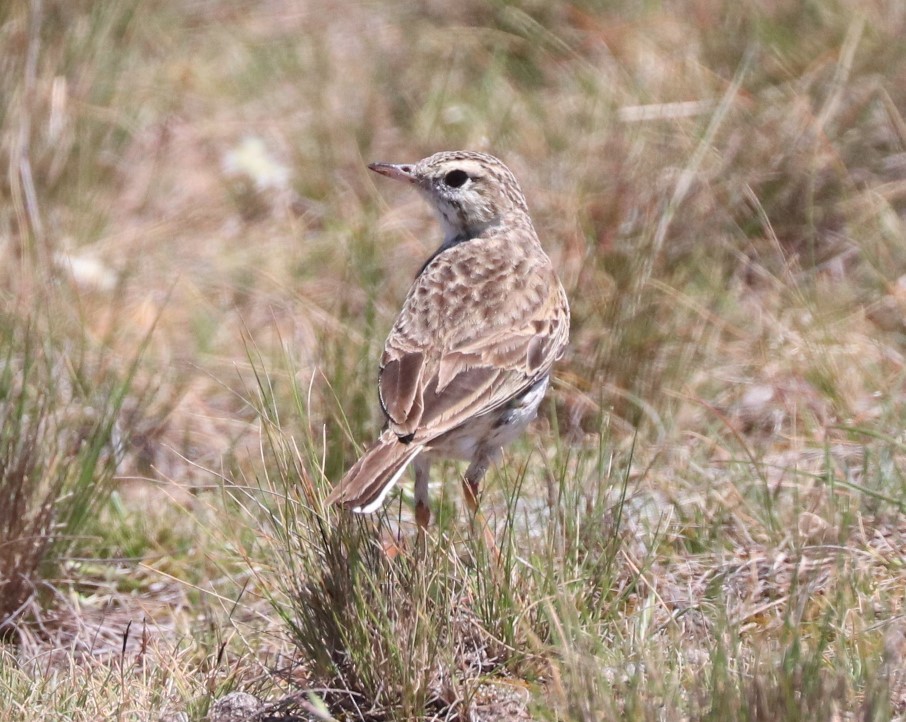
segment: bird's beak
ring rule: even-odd
[[[394,164],[378,162],[379,163],[372,163],[368,165],[369,169],[387,177],[415,184],[416,180],[414,173],[414,165],[408,164]]]

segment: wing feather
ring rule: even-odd
[[[413,415],[421,416],[421,378],[424,365],[424,354],[419,351],[413,351],[389,360],[382,366],[379,387],[379,395],[383,409],[392,422],[402,425]]]
[[[456,247],[437,257],[443,264],[430,264],[416,281],[386,343],[379,383],[381,401],[392,430],[400,436],[411,435],[424,444],[474,417],[501,406],[548,374],[568,341],[569,315],[565,294],[546,256],[538,253],[535,265],[527,269],[524,258],[502,258],[498,266],[460,268],[460,275],[467,275],[469,284],[458,291],[449,287],[457,280]],[[506,264],[521,264],[518,273],[509,273]]]

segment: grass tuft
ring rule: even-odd
[[[0,346],[6,350],[0,362],[0,495],[5,501],[0,507],[0,636],[14,639],[21,618],[30,618],[30,603],[39,591],[48,596],[44,581],[60,572],[61,559],[77,545],[88,521],[105,505],[112,491],[114,474],[129,444],[128,418],[121,413],[137,367],[137,359],[119,375],[98,362],[85,346],[74,353],[70,343],[40,313],[33,317],[0,315]]]

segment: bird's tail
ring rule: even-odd
[[[376,443],[355,463],[327,498],[327,504],[339,504],[357,513],[370,513],[378,509],[409,463],[424,447],[419,444],[408,444],[401,442],[398,436],[388,429],[383,432]]]

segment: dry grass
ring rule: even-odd
[[[271,705],[261,714],[381,719],[885,719],[906,716],[904,399],[906,322],[906,15],[897,0],[627,3],[341,3],[15,0],[0,5],[0,199],[0,490],[0,625],[0,719],[203,719],[229,690],[251,691]],[[437,230],[420,198],[374,185],[366,161],[412,159],[458,146],[503,156],[523,183],[539,230],[567,286],[574,314],[573,340],[542,420],[490,478],[484,504],[502,552],[499,563],[484,553],[458,512],[457,485],[437,483],[438,527],[426,550],[412,546],[407,488],[377,519],[349,521],[321,507],[321,498],[377,425],[373,380],[381,340]],[[70,474],[80,477],[78,510],[63,534],[68,497],[57,499]],[[9,551],[35,535],[27,555]]]

